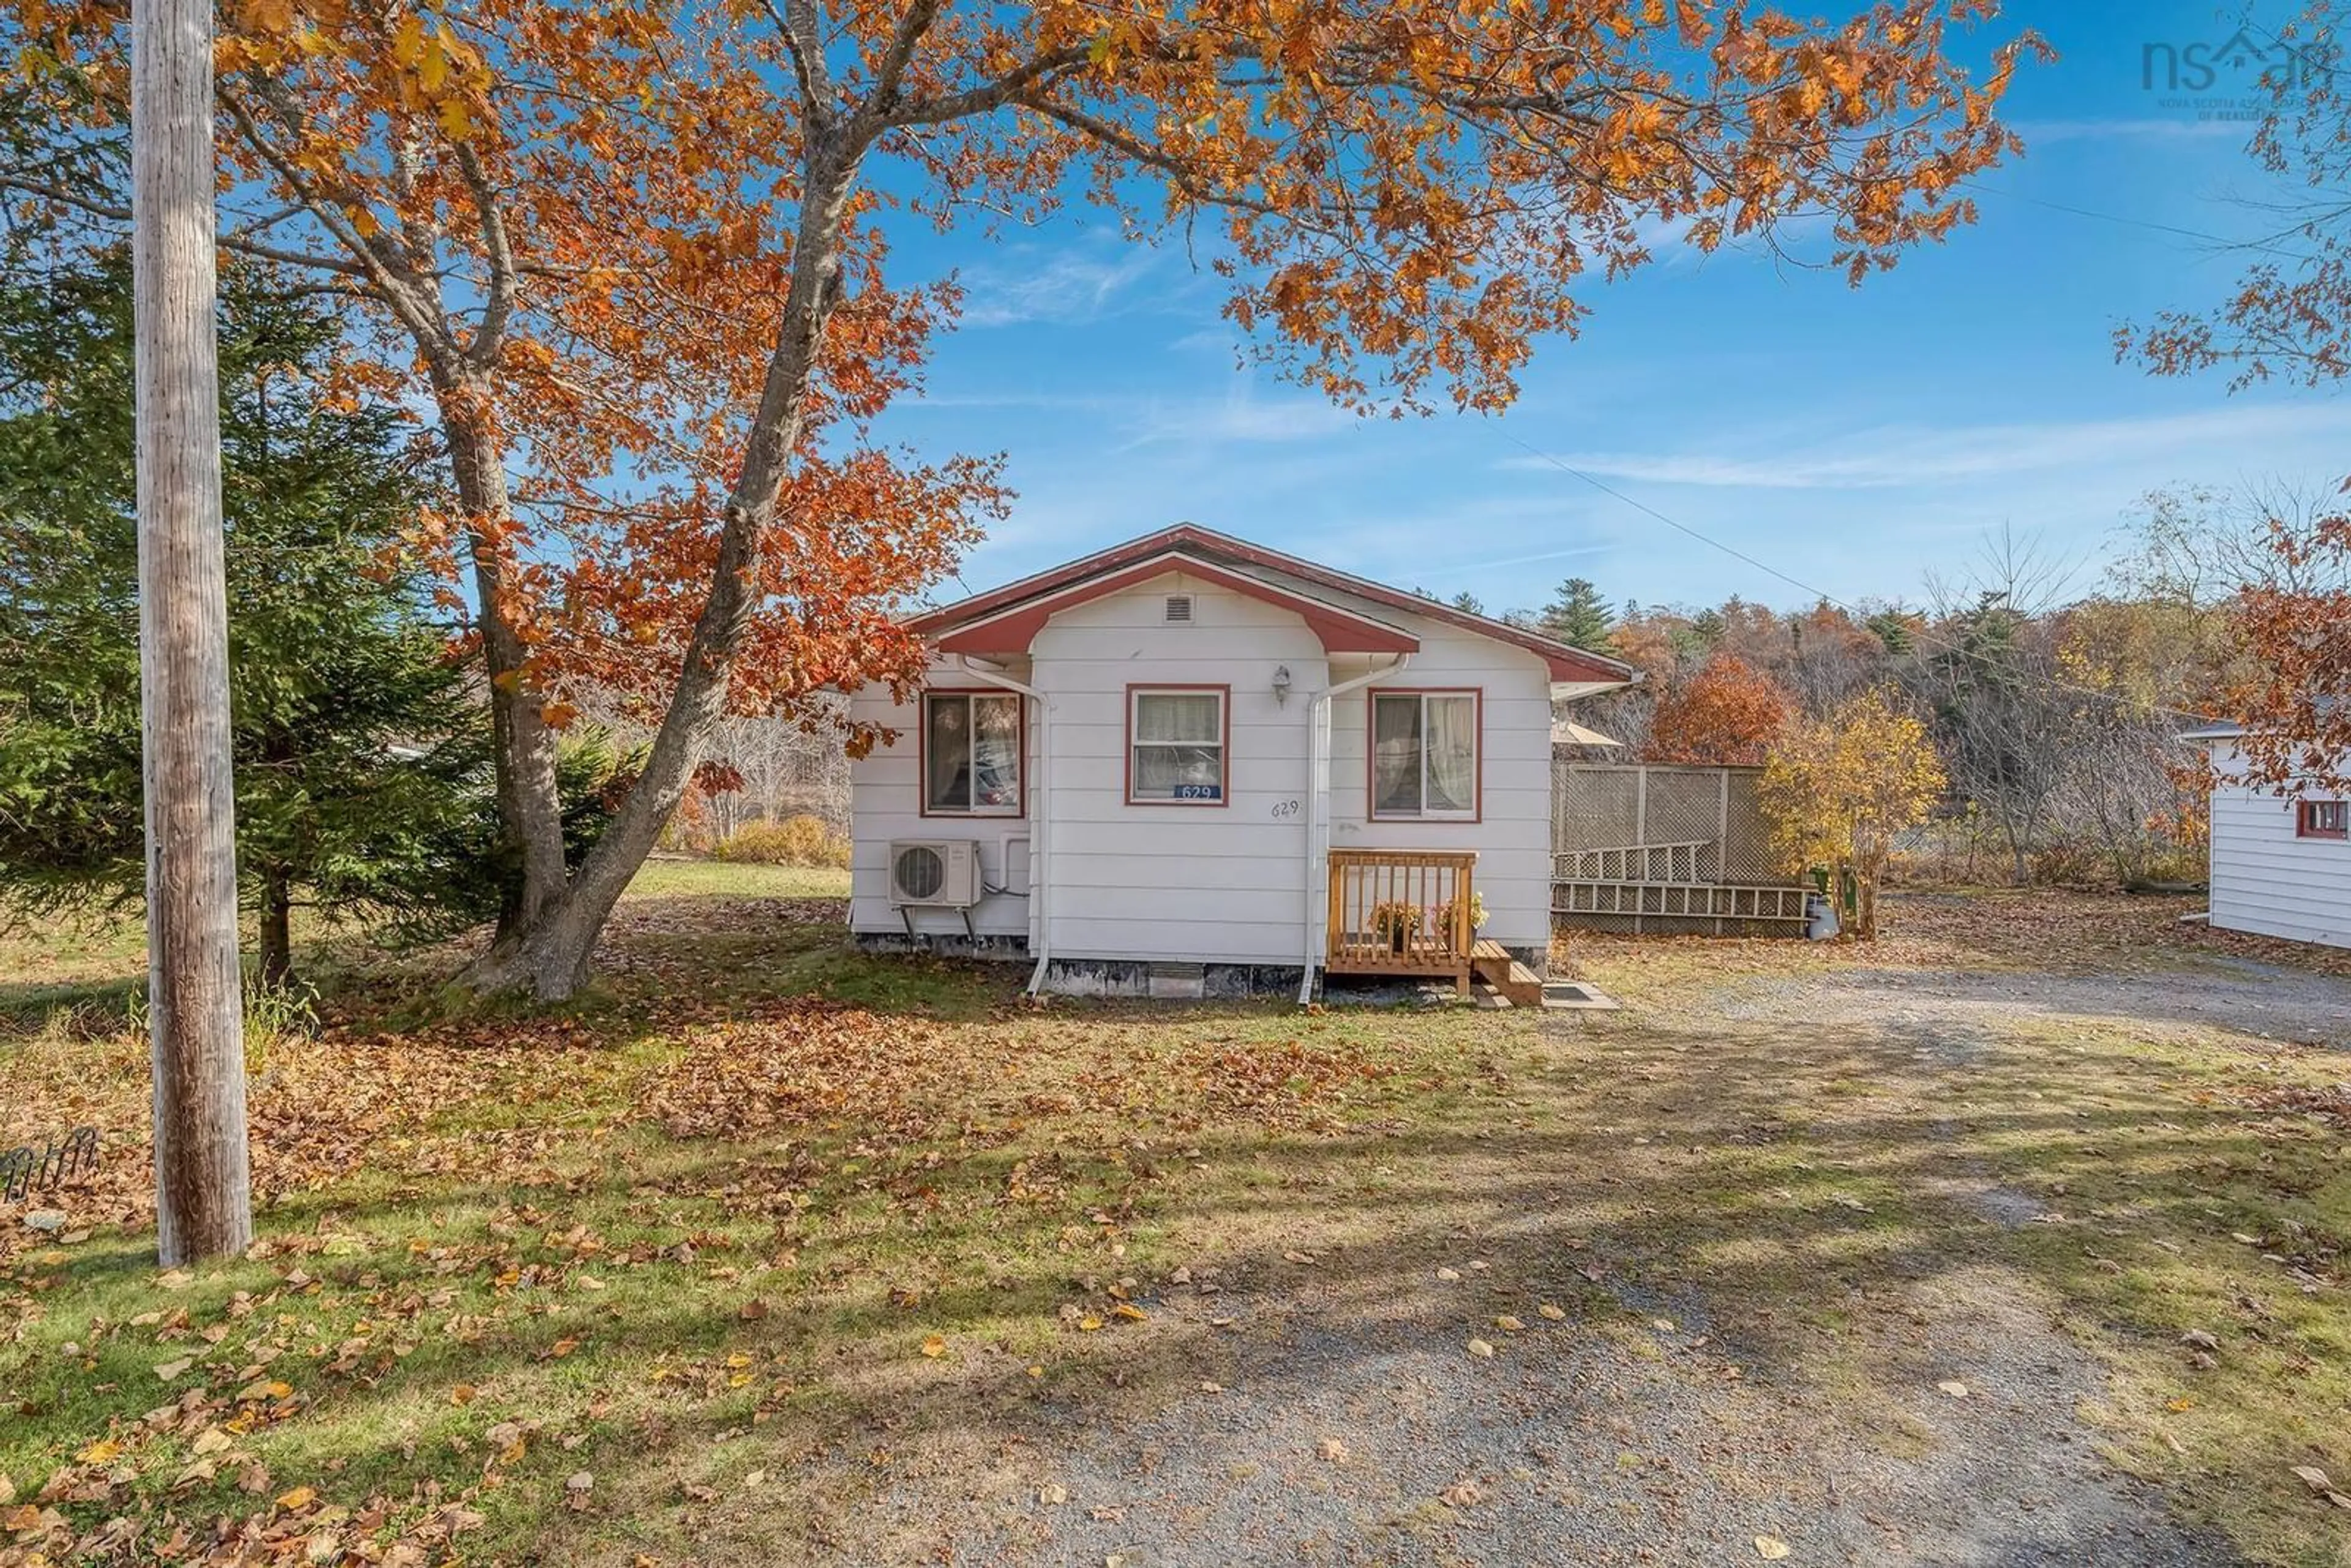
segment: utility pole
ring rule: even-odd
[[[133,0],[131,87],[138,512],[151,1031],[160,1261],[166,1267],[243,1251],[252,1234],[238,946],[217,377],[212,0]]]

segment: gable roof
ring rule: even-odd
[[[1192,525],[1182,523],[957,602],[908,618],[906,628],[935,642],[944,651],[982,653],[1021,651],[1051,613],[1171,571],[1185,571],[1301,613],[1332,652],[1413,652],[1420,645],[1409,632],[1343,602],[1347,598],[1451,625],[1533,653],[1544,661],[1553,683],[1625,685],[1637,678],[1630,666],[1521,628]]]

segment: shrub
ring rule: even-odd
[[[760,822],[744,825],[715,848],[714,854],[722,861],[766,864],[847,868],[851,860],[851,843],[818,817],[800,813],[779,822]]]

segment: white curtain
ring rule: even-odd
[[[1476,699],[1470,695],[1432,696],[1426,699],[1426,810],[1470,812],[1476,809],[1477,756]]]
[[[972,698],[972,809],[1017,810],[1020,802],[1019,768],[1020,697],[1008,694],[1001,695],[979,695]]]
[[[925,738],[927,808],[932,810],[962,811],[971,808],[970,772],[969,700],[963,695],[939,695],[925,698],[927,733]]]
[[[1137,695],[1135,737],[1138,743],[1187,743],[1215,745],[1222,741],[1218,695],[1211,693],[1145,693]]]
[[[1177,799],[1179,790],[1211,792],[1196,798],[1220,799],[1223,775],[1223,725],[1220,693],[1142,693],[1135,697],[1133,792],[1136,799]]]
[[[1417,815],[1422,808],[1421,698],[1415,696],[1378,696],[1373,704],[1374,797],[1377,812]]]

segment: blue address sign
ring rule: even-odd
[[[1181,800],[1220,800],[1222,797],[1222,786],[1217,784],[1178,784],[1174,787],[1174,799]]]

